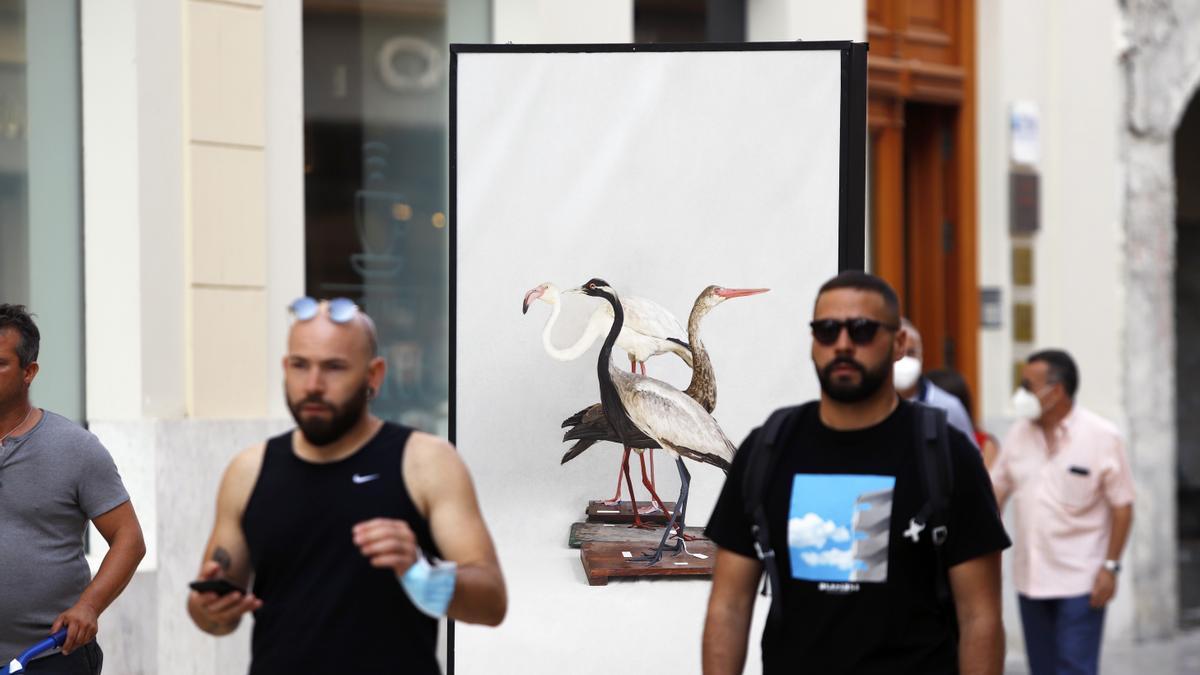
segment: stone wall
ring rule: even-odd
[[[1176,467],[1174,270],[1175,258],[1175,190],[1173,170],[1173,133],[1200,77],[1200,0],[1126,0],[1123,47],[1125,111],[1122,130],[1123,185],[1127,295],[1123,353],[1125,406],[1129,424],[1129,449],[1139,496],[1128,560],[1136,604],[1136,634],[1143,639],[1170,636],[1176,629],[1178,613],[1175,514]]]

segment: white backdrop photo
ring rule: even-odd
[[[650,298],[671,310],[685,327],[695,297],[710,283],[732,288],[771,288],[767,294],[728,300],[706,316],[700,334],[716,372],[718,403],[713,415],[735,446],[775,408],[817,396],[807,325],[816,289],[841,269],[862,267],[865,80],[863,46],[846,42],[683,46],[453,46],[451,132],[451,294],[454,347],[451,434],[471,470],[506,575],[510,601],[508,619],[497,629],[457,625],[452,656],[456,673],[611,673],[620,668],[679,673],[700,671],[700,640],[709,580],[615,580],[600,588],[587,585],[577,549],[567,547],[568,531],[590,500],[613,496],[622,447],[601,442],[561,467],[563,419],[598,400],[597,359],[603,335],[579,359],[563,363],[548,357],[541,336],[552,307],[536,300],[523,315],[520,306],[527,291],[547,281],[565,290],[600,276],[622,294]],[[705,525],[726,476],[717,468],[692,463],[688,525]],[[573,344],[601,299],[567,294],[551,339],[560,348]],[[691,373],[682,360],[668,353],[648,360],[648,374],[684,390]],[[674,502],[680,486],[672,460],[657,452],[658,493]],[[759,672],[757,640],[768,603],[759,602],[747,672]],[[645,497],[635,459],[630,467],[640,500]],[[629,368],[623,351],[613,349],[618,367]]]

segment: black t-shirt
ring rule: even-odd
[[[939,607],[936,596],[937,561],[928,529],[912,540],[910,522],[927,501],[914,448],[916,418],[913,405],[903,401],[889,417],[874,427],[852,431],[835,431],[821,423],[817,405],[806,406],[779,434],[779,460],[766,485],[765,499],[770,535],[784,589],[783,630],[771,626],[764,632],[762,650],[764,673],[957,673],[957,630],[952,608]],[[948,428],[953,480],[945,554],[948,567],[1010,546],[980,454],[958,430]],[[721,547],[747,557],[756,557],[742,493],[743,477],[758,429],[743,441],[705,533]]]

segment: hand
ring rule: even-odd
[[[374,568],[391,568],[398,575],[403,575],[416,561],[419,549],[414,533],[405,521],[391,519],[378,518],[356,524],[353,529],[353,541]]]
[[[87,603],[81,601],[58,616],[51,627],[51,634],[58,632],[63,626],[69,630],[61,652],[65,655],[76,649],[89,643],[94,639],[98,631],[98,611]]]
[[[1103,607],[1111,600],[1115,593],[1116,587],[1116,577],[1114,573],[1106,569],[1101,569],[1098,573],[1095,579],[1089,602],[1090,606],[1097,609]]]
[[[242,615],[259,609],[263,602],[251,593],[244,594],[235,592],[220,596],[212,592],[201,593],[191,590],[188,603],[196,610],[198,625],[207,632],[214,634],[224,634],[237,625]],[[199,578],[201,580],[211,580],[221,576],[223,570],[218,562],[209,560],[203,564]]]

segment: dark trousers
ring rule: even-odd
[[[1028,663],[1031,675],[1094,675],[1098,672],[1105,608],[1094,609],[1089,606],[1089,595],[1064,598],[1033,599],[1018,595]]]
[[[78,648],[69,655],[56,654],[31,661],[22,672],[31,675],[100,675],[103,662],[103,653],[97,642],[93,641],[86,646]]]

